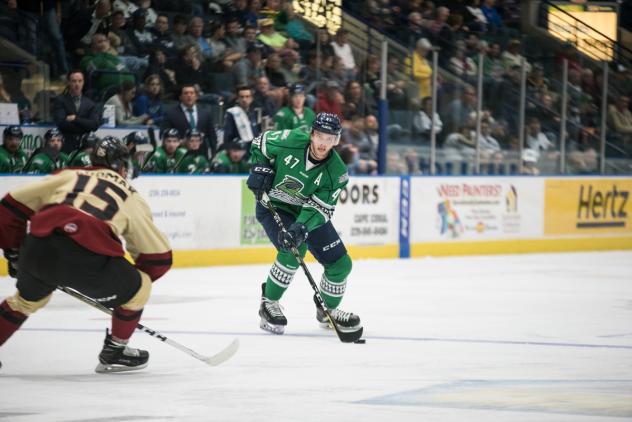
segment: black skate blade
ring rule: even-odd
[[[269,323],[266,319],[262,317],[260,323],[260,328],[265,331],[272,333],[272,334],[281,335],[284,333],[285,326],[283,325],[277,325]]]
[[[352,343],[358,340],[362,337],[363,333],[363,326],[354,331],[342,331],[338,326],[335,330],[341,342],[346,343]]]
[[[146,367],[148,363],[146,363],[136,366],[129,366],[114,364],[107,364],[99,363],[95,369],[95,372],[104,374],[107,373],[113,373],[126,372],[138,370],[142,369]]]

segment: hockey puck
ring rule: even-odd
[[[353,342],[356,344],[365,344],[366,342],[366,340],[364,339],[359,339]]]

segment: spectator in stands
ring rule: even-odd
[[[307,61],[306,65],[302,67],[299,73],[299,79],[306,88],[306,92],[309,96],[309,94],[315,93],[318,84],[320,79],[319,71],[320,65],[320,61],[321,57],[318,55],[316,50],[311,50],[307,56]]]
[[[285,49],[280,52],[281,62],[281,66],[279,70],[283,75],[288,84],[295,83],[299,81],[299,74],[301,69],[299,53],[294,50],[290,49]]]
[[[430,116],[432,116],[432,97],[426,97],[422,99],[420,111],[413,116],[413,125],[414,133],[420,135],[422,142],[430,142],[431,128],[433,120]],[[434,112],[434,116],[435,134],[440,134],[443,128],[443,123],[438,113]]]
[[[132,101],[136,95],[136,86],[131,81],[124,81],[119,88],[118,93],[109,98],[105,103],[105,105],[114,105],[116,125],[121,126],[145,124],[152,124],[153,122],[149,114],[146,113],[136,117],[133,113]]]
[[[106,88],[120,85],[124,81],[134,81],[134,76],[119,57],[110,53],[110,43],[106,35],[102,33],[94,34],[91,52],[85,55],[81,61],[80,65],[85,74],[92,80],[92,87],[96,94],[100,93]]]
[[[332,45],[332,38],[328,32],[327,28],[324,27],[317,30],[317,43],[319,44],[320,52],[323,57],[328,56],[332,56],[336,54],[334,49]],[[313,48],[316,49],[316,46]]]
[[[444,117],[446,120],[447,128],[450,133],[457,132],[462,132],[458,129],[467,126],[471,126],[471,114],[476,111],[477,97],[475,89],[468,85],[462,89],[460,98],[456,98],[449,104]]]
[[[405,72],[401,67],[401,63],[398,57],[394,55],[390,55],[388,59],[387,68],[387,73],[388,77],[387,82],[387,98],[390,109],[406,109],[408,106],[408,94],[406,88],[408,83],[406,78],[404,77]],[[376,83],[374,87],[374,97],[379,98],[380,88],[380,83]]]
[[[310,108],[305,106],[305,87],[301,84],[292,84],[289,89],[289,98],[288,105],[280,109],[276,114],[274,119],[275,125],[274,130],[280,130],[301,128],[308,132],[315,117],[315,112]]]
[[[357,72],[356,63],[351,46],[348,41],[348,31],[344,29],[340,28],[337,32],[334,41],[330,44],[333,49],[335,54],[342,59],[343,64],[345,69],[349,75],[349,79],[354,78]]]
[[[191,44],[182,49],[179,56],[180,60],[173,66],[175,73],[175,78],[178,85],[195,85],[198,92],[204,91],[207,87],[207,76],[208,74],[206,66],[204,66],[202,58],[197,45]]]
[[[146,58],[154,47],[156,41],[151,31],[146,28],[146,18],[147,12],[142,7],[133,12],[132,17],[132,24],[128,31],[128,35],[131,41],[135,46],[137,53],[140,57]]]
[[[138,7],[133,1],[127,0],[115,0],[113,4],[113,9],[123,11],[124,15],[125,15],[125,19],[129,19],[138,8]]]
[[[372,17],[373,25],[379,28],[384,28],[393,25],[395,20],[393,15],[394,13],[390,0],[367,0],[368,11]]]
[[[344,119],[343,109],[342,108],[344,104],[344,96],[339,85],[332,81],[327,81],[323,90],[318,91],[317,102],[315,108],[315,113],[326,112],[336,114],[341,120]]]
[[[273,50],[278,51],[283,48],[291,48],[295,46],[293,41],[292,41],[280,33],[275,30],[273,19],[269,18],[259,19],[260,34],[257,37],[258,40]]]
[[[526,147],[522,152],[521,158],[522,162],[522,168],[521,175],[530,175],[537,176],[541,173],[537,167],[538,153],[532,149]]]
[[[96,131],[99,126],[99,112],[96,104],[89,98],[83,95],[84,77],[83,73],[79,70],[73,70],[69,72],[67,79],[67,87],[64,93],[56,98],[53,104],[53,118],[55,123],[61,132],[65,139],[63,151],[70,152],[78,148],[81,136],[92,131]]]
[[[438,39],[439,35],[446,26],[447,28],[447,21],[450,14],[450,9],[443,6],[437,7],[435,19],[428,23],[428,29],[432,35],[431,34],[432,38],[435,44]]]
[[[370,89],[372,93],[375,91],[375,87],[379,85],[380,77],[380,68],[381,64],[380,59],[377,55],[373,54],[369,54],[366,58],[361,67],[358,76],[359,82],[364,86]],[[348,79],[344,83],[345,86],[350,80]]]
[[[210,29],[210,37],[207,41],[211,49],[210,59],[213,65],[213,68],[219,71],[230,70],[232,67],[234,61],[238,60],[242,56],[238,53],[229,58],[229,56],[226,44],[224,41],[225,31],[225,27],[222,21],[211,22]],[[224,63],[227,61],[231,63],[227,66],[225,68]]]
[[[475,133],[468,125],[462,125],[454,132],[449,134],[446,139],[444,145],[446,150],[446,154],[454,156],[456,159],[473,160],[476,154],[476,148]]]
[[[363,117],[369,114],[377,114],[377,106],[372,96],[365,95],[362,85],[358,82],[353,80],[348,82],[345,88],[345,98],[343,108],[342,106],[344,119],[350,120],[356,116],[361,116]]]
[[[196,129],[205,135],[205,144],[203,148],[207,157],[214,155],[217,149],[217,138],[210,110],[206,108],[197,105],[198,93],[196,86],[192,84],[185,84],[180,86],[179,104],[167,109],[161,127],[161,133],[173,128],[182,134],[191,129]]]
[[[229,18],[226,22],[225,30],[225,34],[224,41],[229,49],[236,53],[240,53],[243,57],[246,53],[246,41],[244,37],[241,32],[240,22],[238,18]]]
[[[542,65],[538,63],[534,63],[532,67],[531,71],[528,75],[527,80],[527,85],[528,95],[533,97],[537,95],[542,92],[548,92],[549,88],[549,83],[548,79],[544,75],[544,69]]]
[[[4,84],[4,80],[2,74],[0,74],[0,103],[11,103],[11,97],[9,93],[7,91]]]
[[[464,17],[464,23],[470,31],[479,32],[486,32],[488,23],[487,19],[480,6],[480,0],[468,0],[466,7],[463,11]]]
[[[435,43],[440,51],[438,59],[441,66],[446,67],[451,56],[454,56],[454,50],[455,42],[462,37],[463,29],[463,17],[459,14],[450,14],[447,19],[446,24],[441,27],[440,31],[436,34]]]
[[[288,80],[287,82],[284,75],[281,71],[281,59],[278,53],[274,53],[269,55],[266,61],[265,70],[266,75],[274,87],[284,87],[288,85]]]
[[[522,67],[522,60],[524,59],[527,74],[531,72],[531,66],[526,59],[520,53],[521,44],[519,40],[513,39],[508,43],[507,48],[502,54],[501,57],[505,71],[509,71],[514,66]]]
[[[568,162],[567,172],[574,173],[586,174],[595,172],[597,170],[598,160],[598,155],[594,147],[598,144],[597,136],[589,130],[581,130],[579,137],[575,140],[570,141],[567,148],[568,152]]]
[[[249,86],[238,86],[235,90],[236,102],[234,106],[227,109],[224,118],[224,139],[229,140],[237,139],[246,142],[250,141],[261,133],[261,127],[257,119],[257,114],[252,106],[254,99],[253,89]]]
[[[131,39],[126,28],[126,22],[123,10],[114,10],[110,17],[110,23],[107,34],[112,48],[116,49],[117,55],[128,56],[137,56],[139,53]]]
[[[538,96],[539,100],[539,104],[537,104],[534,110],[529,113],[532,117],[537,117],[540,122],[542,130],[550,140],[556,140],[560,127],[560,122],[561,120],[555,109],[553,98],[549,93],[545,93]]]
[[[296,14],[292,2],[288,2],[286,5],[287,20],[286,31],[289,37],[293,39],[298,45],[303,57],[305,57],[308,50],[314,45],[315,39],[313,33],[307,29],[302,19],[299,18]]]
[[[341,149],[346,160],[348,170],[351,175],[362,174],[375,174],[377,170],[377,145],[373,144],[372,140],[365,131],[365,118],[362,116],[354,116],[349,127],[344,129],[341,135],[345,142]]]
[[[499,82],[502,80],[504,69],[501,58],[501,48],[499,43],[491,43],[484,53],[483,70],[484,77],[488,79],[488,81]]]
[[[554,159],[559,155],[559,152],[555,151],[555,145],[554,141],[550,139],[541,131],[541,127],[539,119],[536,117],[531,117],[528,122],[527,130],[526,143],[528,147],[536,152],[539,160],[542,152],[547,152],[547,158]]]
[[[249,45],[248,44],[246,58],[235,63],[234,67],[235,77],[237,85],[254,85],[257,79],[265,74],[262,58],[262,54],[263,48],[261,44],[257,43],[253,43]]]
[[[617,98],[615,103],[610,105],[608,109],[608,116],[610,120],[610,125],[615,132],[622,137],[625,147],[626,145],[628,150],[632,143],[632,114],[630,110],[630,97],[623,95],[619,95]]]
[[[166,67],[167,58],[164,52],[160,48],[155,48],[150,55],[147,69],[145,73],[145,79],[150,75],[159,75],[161,83],[163,95],[167,98],[171,98],[174,94],[175,86],[176,86],[175,71]]]
[[[144,86],[144,92],[134,98],[133,103],[133,112],[134,116],[148,115],[153,123],[158,126],[161,125],[164,114],[164,108],[161,96],[162,96],[162,83],[159,75],[155,74],[151,74],[145,79]]]
[[[170,57],[175,57],[177,53],[170,29],[169,28],[169,19],[167,15],[161,13],[156,18],[154,26],[150,29],[153,35],[155,46],[163,51],[164,54]]]
[[[189,35],[186,33],[189,22],[188,18],[183,15],[176,15],[173,20],[173,24],[171,38],[173,42],[173,47],[175,51],[180,51],[188,45],[195,44],[195,40]]]
[[[253,107],[261,110],[262,117],[264,121],[262,123],[264,127],[267,127],[267,121],[271,120],[279,108],[282,101],[280,97],[281,92],[272,89],[269,79],[265,75],[256,78],[255,91]],[[262,130],[266,130],[263,127]]]
[[[90,25],[85,32],[81,36],[81,42],[84,47],[91,46],[93,42],[95,34],[100,33],[107,33],[108,20],[111,10],[111,5],[110,0],[101,0],[95,4],[89,23]],[[80,56],[84,56],[84,52],[81,47],[76,53]],[[83,23],[82,21],[77,23]]]
[[[409,45],[414,46],[418,40],[427,36],[425,31],[423,18],[420,12],[414,11],[416,12],[411,12],[408,16],[408,27],[406,32],[408,33],[408,39],[405,39]]]
[[[495,90],[491,98],[490,104],[496,116],[503,118],[508,122],[512,131],[517,129],[517,120],[516,118],[519,107],[520,83],[521,79],[521,68],[517,65],[513,65],[500,83],[495,85]]]
[[[489,121],[485,119],[482,119],[480,124],[479,147],[481,152],[484,159],[488,159],[493,157],[502,156],[501,146],[497,140],[492,136],[491,129],[491,125]]]
[[[426,38],[422,38],[417,41],[415,50],[413,52],[411,61],[410,57],[406,59],[407,65],[412,66],[412,71],[413,77],[419,88],[419,96],[417,101],[419,101],[423,98],[431,96],[431,81],[433,70],[430,64],[426,58],[426,56],[432,48],[432,46]]]
[[[137,0],[139,8],[145,11],[145,20],[147,28],[153,28],[157,19],[158,15],[152,6],[151,0]]]
[[[200,52],[204,60],[208,59],[212,57],[212,49],[206,39],[203,35],[204,29],[204,22],[201,17],[195,16],[197,17],[193,17],[189,23],[188,34],[194,41]]]
[[[472,58],[466,56],[466,47],[464,40],[457,41],[454,55],[449,62],[449,67],[453,74],[465,79],[466,81],[473,82],[478,74],[478,67]]]
[[[481,5],[480,9],[485,16],[487,23],[487,32],[494,34],[500,33],[504,29],[504,25],[502,19],[495,6],[495,0],[483,0],[483,4]]]

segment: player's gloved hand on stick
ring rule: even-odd
[[[273,168],[266,164],[254,164],[251,169],[250,174],[247,180],[247,186],[254,193],[257,200],[261,200],[263,193],[267,193],[271,188],[274,180],[275,172]]]
[[[17,278],[18,267],[19,249],[4,249],[4,256],[8,262],[8,272],[11,277]]]
[[[297,248],[307,239],[308,235],[306,226],[300,223],[293,223],[289,228],[278,233],[278,241],[282,248],[286,250],[290,250],[294,247]]]

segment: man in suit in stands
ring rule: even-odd
[[[60,129],[64,137],[62,152],[69,153],[79,148],[80,138],[85,134],[97,130],[100,124],[99,111],[97,104],[87,97],[82,94],[84,82],[84,74],[79,70],[71,70],[68,75],[68,84],[65,93],[57,97],[53,105],[53,118],[57,127]]]
[[[197,105],[198,94],[195,85],[185,85],[180,86],[179,103],[171,108],[167,109],[161,128],[161,132],[174,128],[178,130],[182,137],[189,130],[196,129],[204,134],[205,138],[205,146],[208,150],[207,158],[211,158],[217,151],[217,141],[215,129],[211,116],[210,109]]]

